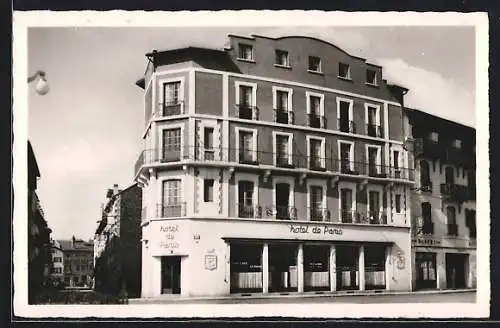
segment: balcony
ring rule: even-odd
[[[461,203],[467,200],[468,198],[468,194],[467,196],[468,191],[466,186],[462,185],[445,183],[440,185],[440,189],[441,193],[447,201],[457,202]]]
[[[418,217],[415,217],[413,222],[416,223],[412,226],[413,230],[412,233],[414,236],[423,235],[433,235],[434,233],[434,223],[430,221],[432,220],[429,218],[424,218],[420,216],[416,216]]]
[[[433,188],[433,184],[432,181],[423,181],[425,182],[421,182],[420,191],[425,192],[432,192]]]
[[[340,117],[337,121],[338,126],[338,130],[342,132],[349,133],[356,133],[356,126],[354,121],[345,119],[340,119]]]
[[[476,199],[476,187],[474,186],[467,186],[467,200],[470,201],[475,201]]]
[[[330,209],[319,207],[308,207],[309,220],[312,221],[326,222],[331,221],[331,214],[329,210]]]
[[[449,236],[458,236],[458,225],[456,224],[447,224],[447,231]]]
[[[294,115],[293,111],[288,110],[284,109],[274,109],[275,117],[275,121],[276,123],[287,124],[294,124]]]
[[[249,170],[252,166],[259,170],[263,165],[267,169],[271,168],[286,169],[303,169],[316,172],[340,173],[344,175],[369,177],[377,179],[392,179],[413,181],[413,170],[406,168],[397,168],[381,165],[374,165],[364,162],[349,161],[348,159],[340,160],[335,158],[303,155],[299,153],[293,153],[249,150],[232,148],[206,148],[198,146],[185,145],[176,149],[149,149],[142,151],[139,155],[134,167],[136,177],[144,167],[165,165],[172,166],[178,166],[189,164],[228,166],[233,166],[237,163],[246,165]]]
[[[179,203],[169,204],[157,204],[156,213],[156,218],[160,218],[183,217],[186,216],[186,202],[177,202]]]
[[[385,211],[375,211],[365,212],[346,210],[341,210],[341,216],[340,221],[343,223],[348,223],[365,224],[376,225],[387,224],[387,216]]]
[[[235,116],[241,119],[254,120],[258,120],[259,118],[259,112],[257,107],[255,106],[248,105],[242,104],[236,104],[235,107]]]
[[[327,125],[326,118],[326,117],[322,115],[310,113],[311,114],[307,114],[307,126],[315,128],[320,128],[325,129]]]
[[[383,131],[381,126],[379,125],[371,124],[367,124],[366,127],[367,135],[372,137],[383,138]]]
[[[247,205],[239,203],[237,205],[238,211],[237,216],[240,218],[262,218],[262,207],[257,205]]]

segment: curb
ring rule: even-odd
[[[468,293],[475,293],[477,289],[461,289],[457,290],[438,290],[418,291],[406,292],[408,291],[396,292],[398,291],[390,292],[355,292],[351,293],[343,292],[326,292],[322,294],[308,293],[298,294],[296,293],[288,295],[272,294],[265,295],[261,294],[257,294],[246,296],[237,295],[231,296],[197,297],[163,297],[129,299],[129,304],[167,303],[180,302],[207,301],[230,300],[240,300],[242,301],[250,299],[254,300],[263,299],[274,299],[307,298],[336,297],[369,296],[376,296],[415,295],[428,295],[445,294]]]

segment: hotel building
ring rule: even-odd
[[[412,197],[413,216],[412,253],[414,289],[443,289],[476,288],[476,217],[475,134],[475,129],[416,110],[407,109],[411,122],[414,141],[414,153],[417,182]]]
[[[327,42],[314,38],[293,36],[274,39],[260,36],[245,37],[230,35],[228,45],[222,50],[189,47],[146,54],[148,62],[144,77],[136,82],[144,91],[144,147],[135,166],[135,177],[143,191],[142,244],[142,297],[157,297],[163,294],[179,294],[184,296],[223,295],[234,293],[290,293],[371,290],[411,291],[411,190],[413,186],[413,155],[406,150],[411,143],[409,121],[402,105],[405,88],[387,83],[383,78],[382,68],[350,54]]]

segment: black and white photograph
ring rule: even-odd
[[[285,11],[165,12],[45,12],[14,12],[13,47],[14,269],[14,314],[32,318],[65,317],[163,318],[180,317],[412,318],[488,317],[490,297],[489,183],[488,16],[480,13],[405,13]]]

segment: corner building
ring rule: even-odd
[[[179,294],[184,296],[223,295],[234,293],[285,293],[353,291],[369,289],[411,291],[410,191],[413,184],[413,158],[407,150],[409,123],[402,105],[405,88],[388,84],[382,78],[382,68],[350,55],[332,44],[314,38],[293,36],[274,39],[260,36],[245,37],[230,35],[225,50],[189,48],[149,52],[145,76],[136,83],[145,90],[144,148],[135,166],[135,177],[143,189],[142,248],[142,297],[157,297],[163,294]]]
[[[407,109],[412,125],[412,135],[414,139],[414,151],[417,182],[412,197],[412,203],[414,216],[412,234],[412,253],[414,289],[451,289],[476,288],[476,178],[475,129],[416,110]]]

